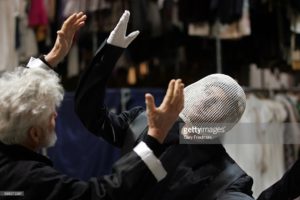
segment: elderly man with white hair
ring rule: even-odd
[[[0,78],[0,178],[0,199],[50,200],[63,200],[80,199],[84,200],[109,199],[139,199],[145,189],[150,188],[166,177],[167,172],[157,157],[161,154],[162,144],[170,128],[175,121],[183,107],[183,84],[179,82],[170,84],[167,94],[162,105],[158,109],[153,105],[149,95],[145,96],[148,107],[149,130],[145,139],[137,144],[134,149],[116,163],[111,174],[103,177],[93,178],[86,182],[62,174],[53,168],[52,163],[48,158],[38,153],[42,148],[54,145],[56,140],[55,127],[56,109],[62,101],[64,92],[58,76],[51,68],[56,66],[65,56],[70,49],[75,32],[85,24],[86,16],[82,13],[75,13],[66,20],[58,34],[56,42],[53,48],[48,54],[37,59],[32,58],[26,67],[19,67],[12,71],[4,73]]]

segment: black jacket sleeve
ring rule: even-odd
[[[114,164],[112,174],[97,178],[92,178],[87,182],[76,179],[63,174],[54,169],[47,159],[40,155],[34,156],[29,153],[30,157],[16,155],[22,159],[19,159],[9,153],[3,154],[0,151],[0,176],[1,174],[0,186],[1,190],[0,195],[0,199],[6,199],[4,191],[22,192],[24,194],[18,198],[11,198],[7,197],[7,199],[44,200],[102,200],[106,199],[121,200],[128,199],[132,200],[136,199],[140,199],[143,194],[166,176],[166,172],[147,144],[143,143],[139,143],[134,150],[124,156]]]
[[[132,200],[140,198],[145,190],[151,187],[158,182],[144,162],[135,152],[131,152],[118,161],[116,163],[113,168],[113,173],[99,178],[93,178],[86,182],[75,179],[58,172],[50,166],[39,163],[32,163],[32,165],[24,167],[21,178],[12,183],[13,186],[21,185],[21,187],[17,187],[14,191],[24,191],[24,199],[29,200],[39,200],[43,199],[52,200],[61,200],[59,199],[68,200],[89,200],[116,199],[121,200],[128,199]],[[5,184],[8,186],[9,182]],[[7,191],[12,189],[10,187]],[[1,188],[5,190],[7,188]]]
[[[121,147],[123,143],[126,132],[130,123],[139,113],[143,111],[143,108],[139,107],[124,112],[118,115],[110,112],[108,110],[104,103],[106,84],[114,68],[115,64],[123,52],[124,48],[117,47],[109,44],[105,41],[98,49],[89,66],[85,70],[79,82],[75,95],[75,110],[81,121],[88,130],[94,134],[103,138],[110,143],[116,146]]]
[[[287,200],[294,199],[300,196],[300,159],[298,159],[290,169],[286,172],[282,178],[270,187],[265,190],[259,195],[258,200]]]

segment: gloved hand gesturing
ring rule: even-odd
[[[127,27],[130,15],[130,11],[126,10],[121,17],[118,23],[114,29],[110,34],[107,40],[107,43],[115,46],[123,48],[127,48],[132,41],[138,36],[139,32],[140,31],[135,31],[126,36]]]

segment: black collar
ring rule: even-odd
[[[23,146],[19,145],[7,145],[0,142],[0,155],[2,154],[6,156],[13,158],[11,159],[24,160],[29,160],[42,162],[48,165],[53,166],[53,164],[51,160],[46,157],[27,148]]]

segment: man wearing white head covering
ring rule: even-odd
[[[183,110],[180,114],[180,117],[187,123],[197,123],[201,122],[218,123],[231,123],[236,124],[239,120],[243,113],[245,109],[246,104],[246,97],[243,89],[239,86],[235,80],[228,76],[223,74],[213,74],[203,78],[196,82],[185,87],[184,92],[186,97],[189,97],[185,99],[185,106]]]
[[[183,110],[180,114],[180,118],[187,124],[194,125],[194,126],[203,124],[207,123],[213,125],[218,125],[223,124],[227,126],[225,132],[229,131],[240,119],[245,109],[246,103],[246,97],[243,89],[239,86],[237,82],[230,77],[226,75],[222,74],[214,74],[207,76],[192,84],[184,88],[184,93],[186,97],[185,102],[185,106]]]
[[[245,95],[238,83],[228,76],[221,74],[215,74],[206,77],[193,84],[190,85],[184,89],[185,100],[184,108],[175,124],[171,129],[164,143],[166,147],[160,158],[162,163],[169,169],[175,169],[174,173],[169,173],[165,180],[159,184],[153,189],[149,189],[141,199],[179,199],[199,199],[203,200],[216,199],[228,200],[232,199],[237,200],[245,200],[252,199],[252,179],[232,160],[218,140],[214,137],[209,141],[215,144],[207,145],[179,144],[181,126],[198,126],[194,128],[202,128],[201,125],[208,123],[213,124],[216,126],[226,123],[222,133],[224,133],[231,129],[237,122],[240,118],[245,108]],[[110,112],[104,103],[106,84],[114,68],[116,62],[123,52],[139,33],[135,32],[127,36],[126,35],[127,24],[129,19],[129,12],[125,11],[118,24],[101,46],[97,51],[91,63],[86,69],[82,76],[76,91],[75,100],[75,109],[80,119],[88,130],[97,136],[100,136],[110,143],[127,151],[131,150],[134,145],[145,137],[148,129],[147,124],[147,119],[143,107],[136,107],[124,112],[117,114]]]

